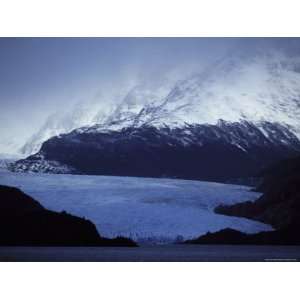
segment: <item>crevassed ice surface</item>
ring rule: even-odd
[[[258,199],[259,193],[251,192],[249,187],[209,182],[169,179],[101,176],[94,176],[39,174],[29,174],[2,172],[0,176],[0,184],[16,186],[39,201],[42,205],[51,210],[60,211],[64,210],[75,215],[88,218],[95,223],[101,235],[111,237],[120,235],[130,237],[136,240],[142,241],[166,242],[176,239],[180,236],[185,239],[196,237],[209,231],[213,232],[228,227],[250,233],[268,230],[272,230],[271,226],[243,218],[231,217],[219,215],[213,212],[214,207],[222,203],[231,204],[238,202]]]

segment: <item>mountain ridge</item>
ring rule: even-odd
[[[106,238],[100,235],[97,230],[95,225],[89,220],[69,214],[64,211],[59,213],[45,208],[37,201],[17,188],[9,186],[0,185],[0,195],[1,199],[0,206],[0,245],[3,246],[91,246],[125,246],[129,247],[136,246],[135,242],[128,238],[119,237],[112,239]]]
[[[300,141],[289,129],[281,125],[267,122],[261,124],[263,131],[252,123],[246,121],[233,123],[220,120],[217,125],[193,125],[187,124],[183,127],[174,128],[166,126],[158,128],[151,126],[129,127],[118,130],[103,130],[101,125],[76,129],[70,133],[51,138],[43,144],[40,151],[24,160],[20,160],[11,165],[11,170],[25,172],[66,173],[97,175],[109,175],[155,177],[161,177],[223,181],[233,178],[254,176],[265,167],[277,160],[298,155],[300,151]]]

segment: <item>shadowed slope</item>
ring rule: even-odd
[[[0,245],[9,245],[22,246],[20,245],[49,246],[133,246],[136,244],[129,239],[123,238],[109,239],[103,238],[99,235],[95,226],[91,221],[71,215],[65,212],[59,213],[51,211],[46,209],[36,201],[18,189],[12,187],[0,186]]]

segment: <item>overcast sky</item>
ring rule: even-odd
[[[183,77],[189,73],[199,71],[204,66],[218,59],[227,53],[238,44],[247,44],[245,40],[230,38],[0,38],[0,134],[2,141],[17,136],[24,141],[40,128],[47,117],[54,112],[71,107],[75,102],[88,100],[104,90],[118,90],[133,82],[144,81],[153,82],[162,80],[166,76]],[[99,96],[99,102],[104,100]]]

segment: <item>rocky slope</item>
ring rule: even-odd
[[[257,200],[253,202],[245,202],[232,205],[222,205],[215,208],[215,212],[226,215],[233,216],[243,217],[256,220],[267,223],[272,225],[276,230],[272,232],[264,232],[256,234],[245,234],[229,228],[215,233],[209,233],[193,240],[187,241],[187,243],[198,244],[283,244],[300,245],[300,157],[286,160],[276,164],[264,171],[264,181],[257,189],[264,192],[262,196]]]
[[[265,171],[264,180],[258,188],[263,194],[258,200],[253,203],[246,202],[236,204],[232,206],[220,206],[216,208],[216,212],[229,215],[241,216],[271,224],[276,228],[282,228],[298,222],[300,219],[300,158],[298,157],[292,159],[286,160],[276,164]]]
[[[70,133],[51,138],[43,144],[40,151],[24,160],[20,160],[11,166],[11,170],[16,171],[89,174],[138,176],[153,177],[168,177],[224,181],[234,178],[254,176],[262,169],[275,161],[298,154],[300,150],[300,143],[297,137],[286,127],[276,123],[265,122],[260,124],[260,128],[253,124],[245,121],[232,123],[220,120],[216,125],[205,124],[201,125],[186,125],[180,128],[173,128],[166,126],[158,128],[153,126],[130,127],[119,130],[103,130],[102,126],[85,127],[75,130]]]

